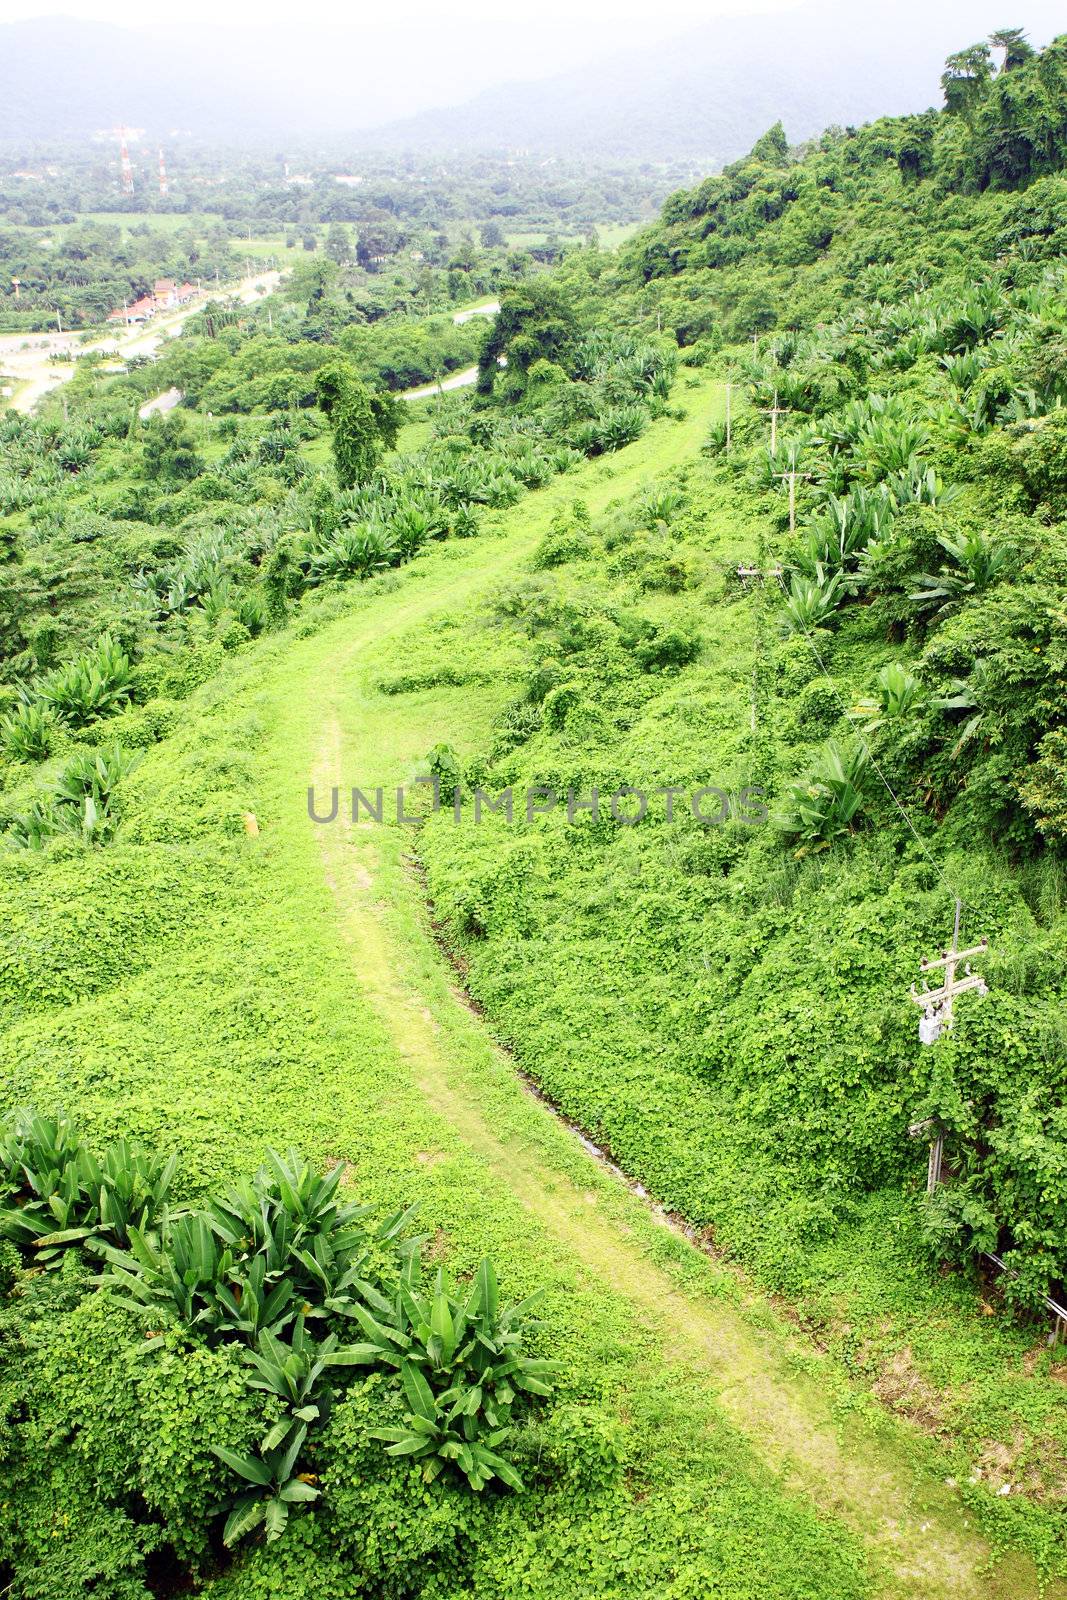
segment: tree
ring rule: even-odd
[[[144,439],[144,471],[146,477],[185,482],[194,478],[203,470],[203,462],[196,452],[194,442],[184,419],[172,414],[163,416],[155,414],[146,428]]]
[[[988,91],[993,75],[993,65],[989,46],[984,41],[947,57],[941,80],[947,110],[952,114],[957,114],[969,119]]]
[[[396,219],[388,212],[375,208],[359,223],[358,238],[356,255],[358,264],[365,269],[375,269],[384,258],[395,253],[401,248],[403,236]]]
[[[489,220],[481,226],[480,233],[482,246],[487,249],[503,246],[506,242],[505,237],[498,223],[494,220]]]
[[[391,396],[370,391],[347,361],[337,358],[320,368],[316,380],[318,403],[331,423],[333,451],[338,479],[343,488],[352,488],[366,482],[372,475],[384,450],[394,447],[403,415],[403,403]]]
[[[371,410],[385,451],[389,451],[395,448],[399,433],[407,414],[406,402],[398,396],[386,390],[371,390],[370,395]]]
[[[567,370],[579,338],[579,325],[574,309],[560,288],[545,277],[531,279],[505,291],[499,312],[487,331],[480,356],[477,386],[481,396],[491,395],[502,363],[507,366],[507,397],[515,401],[525,395],[529,370],[538,362],[547,361]]]
[[[1007,71],[1022,65],[1034,58],[1036,52],[1026,39],[1024,29],[999,29],[990,36],[990,45],[995,49],[1003,50],[1004,55],[1000,71]]]
[[[788,159],[788,142],[782,122],[778,120],[753,146],[748,159],[762,162],[768,166],[784,166]]]
[[[349,231],[341,222],[332,222],[328,230],[324,246],[327,256],[340,266],[350,261],[353,257],[353,248]]]

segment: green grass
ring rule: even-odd
[[[375,786],[409,779],[442,730],[465,751],[482,748],[512,689],[507,673],[476,686],[386,696],[376,684],[396,661],[437,665],[503,582],[520,575],[557,509],[581,493],[596,515],[698,450],[715,391],[705,382],[686,391],[687,420],[656,424],[636,446],[587,466],[490,521],[480,540],[435,547],[408,568],[314,605],[292,631],[248,648],[193,697],[178,732],[149,753],[129,786],[126,834],[107,854],[2,859],[8,913],[0,978],[8,1019],[0,1039],[4,1103],[65,1104],[97,1141],[122,1131],[181,1151],[186,1191],[201,1191],[257,1163],[266,1145],[297,1144],[317,1161],[348,1160],[356,1189],[380,1207],[419,1199],[421,1225],[457,1269],[493,1253],[508,1294],[547,1285],[547,1338],[567,1364],[564,1403],[596,1407],[624,1442],[627,1471],[601,1488],[554,1487],[504,1505],[479,1545],[470,1592],[482,1600],[532,1593],[572,1600],[576,1574],[598,1594],[687,1597],[715,1591],[739,1600],[848,1600],[851,1596],[1019,1595],[1033,1576],[1013,1562],[983,1577],[986,1550],[923,1438],[879,1414],[761,1300],[661,1225],[534,1100],[455,994],[427,929],[407,830],[315,828],[304,810],[307,783]],[[216,1585],[221,1596],[271,1592],[288,1559],[300,1563],[300,1545],[256,1555]],[[315,1600],[341,1600],[342,1579],[320,1577]],[[261,834],[247,839],[239,818],[254,811]]]
[[[585,231],[555,230],[547,227],[541,230],[519,230],[505,232],[509,248],[520,249],[543,244],[551,232],[558,231],[558,237],[567,242],[585,241]],[[639,221],[625,223],[608,222],[595,224],[601,248],[615,249],[645,225]]]

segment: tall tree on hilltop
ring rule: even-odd
[[[987,93],[993,77],[993,65],[989,45],[983,42],[948,56],[941,79],[946,108],[950,113],[961,115],[969,120]]]
[[[1003,50],[1004,55],[1000,71],[1007,71],[1022,65],[1034,58],[1036,52],[1027,40],[1023,29],[999,29],[990,36],[990,45],[995,49]]]

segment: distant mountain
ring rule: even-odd
[[[717,21],[664,43],[665,21],[640,49],[631,45],[638,23],[621,21],[608,31],[577,14],[569,24],[507,12],[482,29],[446,14],[413,28],[399,11],[340,28],[293,16],[283,25],[266,14],[256,26],[206,28],[167,22],[128,28],[57,17],[0,25],[0,142],[8,146],[77,139],[119,123],[146,128],[150,140],[180,129],[204,143],[269,141],[274,150],[330,139],[333,148],[522,149],[656,160],[689,157],[711,168],[744,152],[779,117],[794,142],[835,122],[848,124],[937,102],[943,57],[1007,21],[1027,25],[1038,44],[1058,30],[1060,0],[940,0],[936,6],[909,0],[805,0],[791,12]]]
[[[7,145],[79,139],[121,123],[146,129],[151,139],[179,130],[208,145],[231,139],[290,147],[329,135],[352,135],[407,111],[465,98],[493,78],[492,72],[465,59],[465,40],[444,30],[405,49],[400,24],[369,23],[358,27],[303,26],[297,13],[284,27],[267,16],[256,27],[182,25],[165,21],[127,28],[59,16],[0,25],[0,142]]]
[[[940,77],[946,55],[982,37],[1003,21],[1004,0],[921,6],[914,0],[859,6],[852,1],[807,7],[782,15],[724,19],[649,49],[608,54],[592,65],[533,83],[503,83],[454,108],[424,112],[374,132],[375,145],[417,148],[518,148],[555,153],[589,150],[608,156],[654,160],[685,156],[703,160],[709,168],[742,155],[768,126],[781,119],[792,142],[811,136],[832,124],[860,124],[880,116],[920,110],[941,102]],[[1027,7],[1036,42],[1044,43],[1058,30],[1055,7],[1038,0]]]

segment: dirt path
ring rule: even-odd
[[[1042,1590],[1030,1562],[1012,1555],[996,1563],[959,1498],[924,1461],[905,1424],[865,1412],[862,1403],[841,1405],[841,1379],[830,1380],[830,1367],[764,1300],[692,1246],[673,1238],[665,1249],[665,1219],[603,1167],[528,1089],[458,991],[424,916],[419,886],[405,862],[412,836],[406,829],[337,823],[317,830],[321,861],[357,983],[395,1046],[398,1073],[410,1074],[429,1106],[497,1185],[508,1190],[592,1280],[629,1299],[638,1322],[658,1340],[664,1359],[698,1373],[726,1415],[786,1485],[853,1530],[869,1552],[875,1592],[886,1600],[1035,1600]],[[440,737],[441,709],[429,694],[401,704],[376,692],[372,676],[378,645],[419,622],[449,613],[520,566],[535,534],[519,522],[513,539],[465,555],[423,589],[418,578],[373,603],[331,658],[330,684],[316,684],[321,733],[313,777],[320,791],[344,779],[401,782],[410,775],[412,758]],[[626,469],[587,496],[593,508],[621,488]]]

